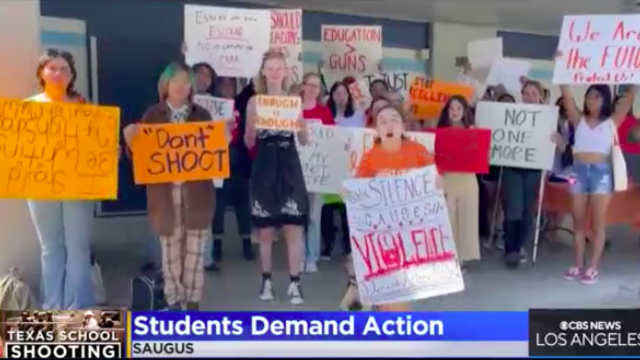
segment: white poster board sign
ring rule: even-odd
[[[297,132],[299,129],[299,120],[301,112],[301,98],[298,96],[275,96],[257,95],[255,99],[257,116],[256,121],[256,129],[260,129],[278,131],[290,131]]]
[[[477,127],[492,129],[490,165],[545,170],[551,170],[553,165],[556,146],[551,137],[556,132],[558,117],[558,107],[549,105],[526,104],[516,103],[478,102],[475,116]]]
[[[193,102],[203,107],[210,112],[213,120],[223,120],[227,121],[233,119],[234,104],[234,100],[227,99],[205,95],[195,95],[193,98]]]
[[[486,83],[493,86],[502,85],[509,91],[509,93],[515,96],[521,93],[522,86],[520,81],[521,77],[527,77],[533,64],[529,61],[517,59],[503,58],[494,60],[489,72]]]
[[[370,91],[371,85],[375,80],[382,80],[388,85],[390,92],[397,95],[399,100],[402,101],[408,98],[408,92],[412,76],[416,74],[412,72],[390,71],[367,76],[349,85],[349,88],[354,101],[359,109],[363,110],[368,108],[372,99]],[[422,74],[417,74],[419,76]]]
[[[271,12],[267,10],[260,10],[190,5],[184,5],[184,40],[186,45],[185,60],[191,65],[201,62],[206,62],[214,68],[218,76],[250,78],[256,76],[260,68],[263,54],[269,49],[271,29],[270,18]]]
[[[464,286],[443,191],[435,187],[437,172],[435,165],[401,175],[368,179],[351,179],[344,182],[347,193],[345,197],[355,272],[361,301],[375,305],[412,301],[463,291]]]
[[[382,27],[378,26],[366,26],[360,25],[354,26],[332,25],[323,25],[321,30],[322,32],[322,43],[324,67],[332,81],[330,83],[340,80],[347,76],[352,76],[358,79],[364,76],[378,73],[379,69],[379,65],[382,60]]]
[[[477,68],[488,68],[492,65],[494,60],[503,57],[503,39],[500,37],[494,38],[472,41],[467,44],[467,56],[472,67]]]
[[[296,84],[301,82],[302,74],[302,13],[302,9],[271,9],[271,40],[270,45],[272,49],[280,51],[285,55],[288,71],[288,79],[291,84]]]
[[[617,15],[572,15],[564,17],[559,43],[559,49],[563,55],[556,59],[553,78],[553,84],[591,84],[595,83],[614,84],[640,84],[640,61],[638,55],[638,45],[640,41],[640,14],[630,15],[615,14]]]

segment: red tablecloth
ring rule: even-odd
[[[607,220],[607,225],[628,224],[636,228],[640,228],[640,187],[634,186],[625,191],[619,192],[615,192],[608,209]],[[571,214],[571,202],[568,183],[557,183],[547,182],[545,186],[542,205],[543,211],[552,211]],[[589,220],[588,224],[592,223]]]

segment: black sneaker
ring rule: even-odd
[[[272,279],[267,278],[263,278],[259,298],[263,301],[270,301],[274,300]]]
[[[299,282],[295,281],[294,281],[290,283],[290,284],[287,292],[290,299],[290,303],[293,305],[302,305],[304,302],[301,286]]]
[[[518,268],[521,263],[522,259],[521,258],[521,254],[516,252],[512,252],[514,253],[510,253],[505,256],[505,260],[506,266],[510,269],[514,269]]]

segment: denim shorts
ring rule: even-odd
[[[573,169],[575,177],[575,181],[571,186],[571,194],[608,194],[613,192],[613,174],[611,162],[605,161],[607,162],[593,163],[574,162]]]

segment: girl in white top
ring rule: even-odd
[[[342,82],[336,82],[331,88],[327,102],[327,105],[330,109],[338,126],[347,127],[365,127],[365,118],[364,113],[355,107],[354,101],[346,85]]]
[[[633,102],[635,95],[635,88],[629,91],[614,112],[612,108],[612,99],[611,90],[608,85],[596,84],[589,87],[585,93],[583,111],[577,109],[571,89],[566,85],[560,86],[568,121],[575,127],[574,162],[575,182],[571,185],[574,240],[574,264],[563,277],[568,280],[580,279],[583,284],[594,284],[597,280],[598,274],[597,270],[605,243],[606,216],[613,189],[613,177],[611,159],[611,150],[614,143],[614,133],[626,116]],[[584,265],[585,246],[585,232],[588,205],[590,206],[592,221],[590,225],[593,235],[593,249],[588,266]],[[559,52],[555,61],[562,61],[563,54]]]

